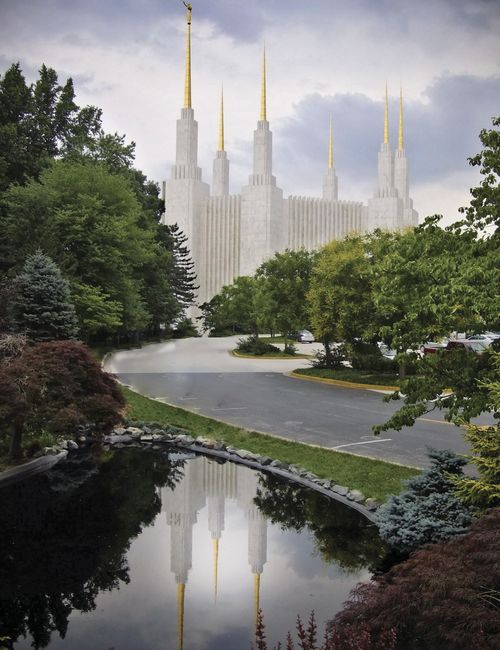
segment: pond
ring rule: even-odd
[[[79,454],[43,474],[0,490],[0,636],[10,636],[16,648],[70,648],[74,650],[139,650],[143,649],[226,650],[248,649],[253,641],[257,607],[262,609],[270,647],[294,628],[298,613],[305,620],[314,608],[320,629],[341,607],[354,584],[369,577],[386,552],[373,525],[352,509],[307,489],[239,465],[173,451],[124,449],[107,452]]]

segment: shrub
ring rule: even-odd
[[[342,644],[342,639],[354,628],[365,627],[373,638],[377,638],[381,631],[393,627],[397,638],[396,650],[471,650],[486,650],[500,647],[500,611],[499,604],[500,564],[497,560],[500,556],[500,508],[488,510],[487,514],[473,523],[468,533],[458,539],[453,539],[445,543],[429,545],[413,554],[408,560],[395,566],[387,573],[376,577],[373,581],[359,585],[354,589],[343,611],[337,614],[329,626],[335,630],[340,643],[335,648],[352,648],[346,643]]]
[[[172,337],[175,338],[198,337],[199,333],[191,319],[187,318],[183,318],[183,319],[179,321],[176,328],[172,332]]]
[[[44,431],[55,434],[71,434],[79,424],[91,424],[97,433],[107,432],[120,420],[124,404],[124,399],[114,379],[102,370],[99,364],[83,344],[72,341],[38,343],[28,347],[9,364],[2,364],[0,376],[0,422],[8,423],[1,432],[6,433],[5,427],[10,426],[12,437],[11,453],[16,456],[20,455],[23,434]]]
[[[259,356],[270,353],[273,354],[280,354],[280,349],[269,343],[263,341],[256,336],[250,336],[245,339],[239,339],[236,347],[237,351],[248,354],[251,354]]]
[[[452,536],[465,533],[471,521],[471,511],[453,494],[454,486],[450,476],[462,476],[462,468],[466,461],[447,450],[430,450],[431,468],[419,475],[407,481],[407,489],[400,494],[389,498],[376,512],[376,520],[381,537],[396,550],[403,553],[409,553],[425,543],[443,541]]]
[[[398,369],[398,364],[392,359],[387,358],[381,355],[373,354],[354,354],[351,359],[351,364],[353,369],[390,373],[395,373]]]

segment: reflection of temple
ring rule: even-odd
[[[198,513],[206,504],[208,508],[208,529],[214,545],[214,596],[217,597],[218,579],[218,561],[219,543],[224,529],[225,509],[225,499],[234,500],[244,512],[248,523],[248,560],[254,580],[255,614],[259,607],[260,585],[260,577],[267,559],[267,522],[253,501],[256,494],[258,479],[257,473],[232,463],[219,464],[203,457],[185,464],[183,477],[173,491],[168,488],[161,489],[162,511],[166,512],[166,519],[171,531],[171,569],[175,576],[178,596],[178,619],[179,649],[183,647],[184,601],[185,587],[192,564],[192,543],[193,527],[196,522]]]

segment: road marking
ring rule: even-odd
[[[356,445],[360,445],[369,444],[387,441],[391,441],[393,439],[376,439],[378,440],[373,440],[358,442],[340,445],[332,448],[332,449],[336,450],[341,448],[348,447]]]
[[[195,400],[199,398],[196,397],[180,397],[179,399],[182,401],[191,400]]]
[[[247,407],[227,407],[223,408],[212,408],[211,411],[218,411],[237,410],[246,410],[249,408]]]

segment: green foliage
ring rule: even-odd
[[[201,306],[203,324],[204,330],[216,333],[225,331],[229,333],[242,332],[256,332],[258,328],[255,305],[257,284],[254,278],[244,276],[240,276],[230,285],[223,286],[220,292],[207,303]]]
[[[462,476],[462,468],[466,461],[449,451],[430,450],[431,468],[407,482],[407,489],[399,495],[390,497],[376,512],[376,521],[382,538],[399,552],[408,553],[429,542],[441,542],[455,535],[466,533],[471,520],[471,512],[453,493],[453,483],[450,476]]]
[[[373,311],[371,292],[371,260],[367,253],[366,240],[358,236],[350,236],[343,240],[330,242],[319,253],[312,272],[310,289],[308,293],[309,315],[316,338],[329,344],[340,341],[349,343],[360,337],[364,332]]]
[[[258,311],[263,322],[273,323],[278,331],[283,332],[286,338],[288,332],[301,329],[308,321],[306,305],[306,296],[309,289],[309,283],[316,254],[302,250],[298,251],[287,250],[283,253],[276,253],[274,257],[262,264],[256,271],[256,277],[258,284],[257,292],[261,297],[257,299]],[[285,341],[285,349],[288,345],[288,340]]]
[[[477,468],[478,476],[473,477],[465,476],[452,477],[455,487],[455,493],[461,501],[469,505],[479,512],[484,512],[487,508],[500,506],[500,424],[487,427],[468,424],[465,428],[464,436],[469,443],[472,454],[466,458]],[[484,387],[488,392],[492,410],[500,411],[500,353],[495,353],[493,363],[494,367],[498,374],[495,381],[485,382]]]
[[[263,341],[256,336],[251,336],[244,339],[239,339],[236,348],[238,352],[260,356],[267,354],[280,354],[280,349],[272,344]]]
[[[198,337],[199,333],[191,319],[187,318],[182,318],[177,324],[175,328],[172,333],[173,338],[177,338]]]
[[[15,319],[18,328],[27,335],[29,339],[36,341],[44,341],[74,338],[78,332],[77,320],[74,306],[72,302],[68,282],[63,278],[59,269],[53,261],[38,249],[34,254],[28,257],[24,265],[22,272],[17,279],[17,292],[15,308]]]

